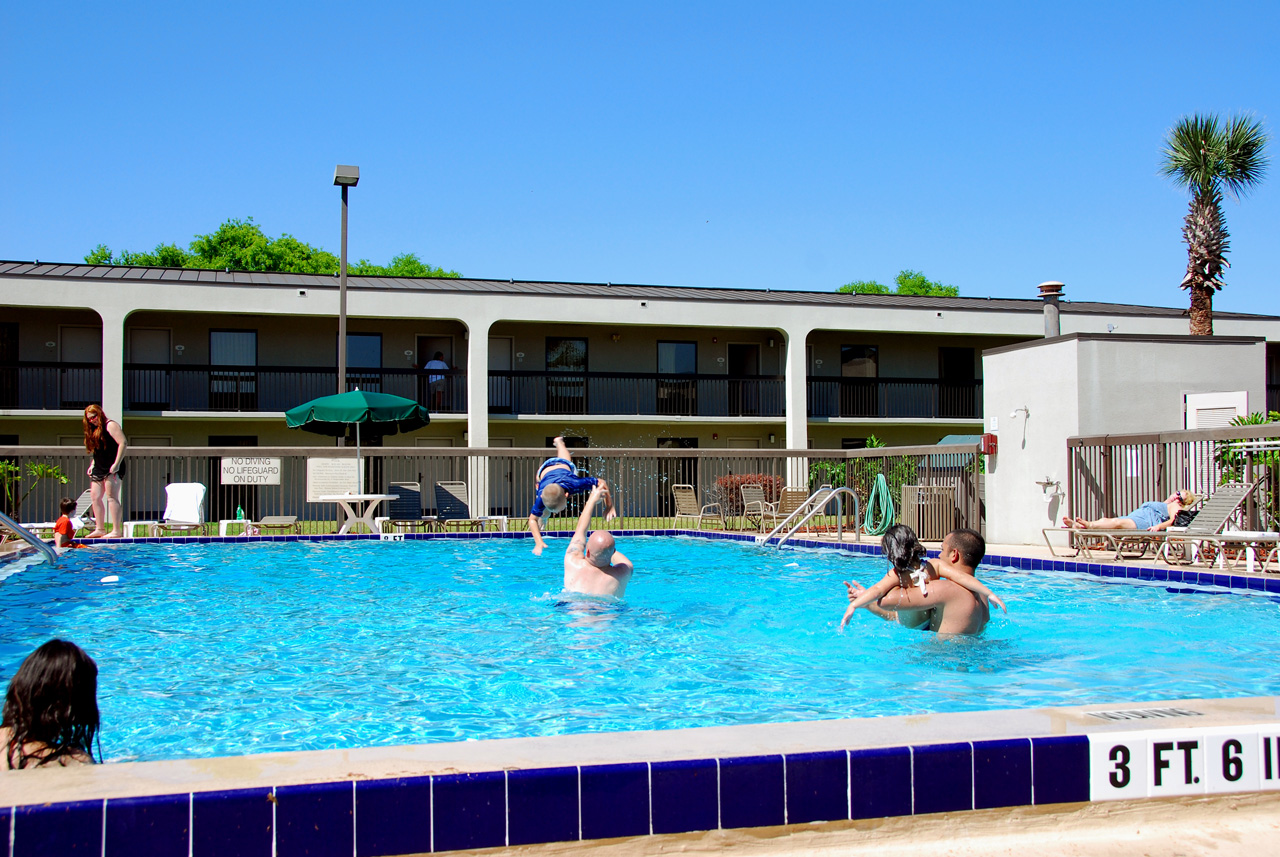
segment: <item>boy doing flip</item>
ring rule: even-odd
[[[539,468],[535,476],[535,497],[529,518],[529,527],[535,541],[534,555],[540,555],[546,544],[541,533],[541,519],[544,512],[555,514],[565,509],[570,495],[589,492],[598,485],[606,505],[606,521],[618,516],[609,487],[603,479],[580,476],[562,437],[556,436],[553,441],[557,455],[546,460]]]

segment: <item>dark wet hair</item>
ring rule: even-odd
[[[909,575],[918,569],[928,552],[911,528],[905,525],[899,524],[891,527],[883,536],[881,545],[885,556],[899,577],[900,583],[904,588],[910,585]]]
[[[976,568],[981,562],[985,555],[985,538],[975,530],[966,528],[961,528],[952,531],[948,536],[951,546],[958,551],[964,563],[971,568]]]
[[[60,501],[59,506],[61,514],[69,515],[74,511],[77,504],[77,500],[67,497],[63,497]]]
[[[9,769],[44,765],[75,757],[82,754],[94,760],[93,746],[99,729],[99,713],[96,697],[98,669],[95,661],[76,644],[60,639],[53,639],[38,648],[24,660],[10,681],[4,703],[2,725],[11,731],[5,751]],[[28,754],[27,744],[34,744],[38,747]]]

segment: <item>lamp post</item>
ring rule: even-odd
[[[358,166],[338,165],[335,168],[333,183],[341,188],[340,287],[339,302],[338,367],[337,394],[345,393],[347,352],[346,333],[347,299],[347,256],[348,188],[356,186],[359,180],[359,170]]]

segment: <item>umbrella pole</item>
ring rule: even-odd
[[[360,429],[360,423],[356,422],[356,429],[357,451],[357,485],[358,489],[357,493],[364,494],[364,477],[361,454]]]

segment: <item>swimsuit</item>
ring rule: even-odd
[[[541,518],[546,509],[542,499],[542,492],[548,485],[557,484],[563,486],[567,495],[588,492],[598,484],[597,478],[580,476],[577,468],[571,461],[557,457],[546,459],[538,470],[538,482],[531,514]],[[549,471],[546,469],[552,465],[565,465]]]
[[[102,444],[93,451],[93,466],[91,479],[95,481],[102,481],[110,475],[110,468],[114,463],[119,450],[119,444],[104,427],[103,431]],[[117,474],[123,476],[123,463]]]

